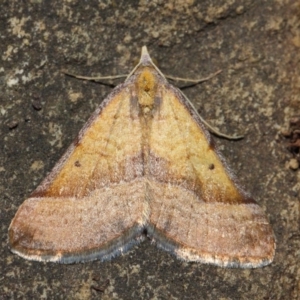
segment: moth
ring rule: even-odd
[[[118,85],[106,98],[85,125],[76,139],[46,178],[19,208],[9,227],[9,243],[11,251],[26,259],[66,263],[83,262],[97,259],[106,260],[125,252],[147,236],[154,240],[159,247],[170,252],[180,259],[214,264],[218,266],[252,268],[264,266],[272,262],[275,251],[275,238],[271,227],[263,211],[250,195],[242,189],[217,148],[200,117],[185,96],[167,80],[151,59],[144,45],[140,60],[123,84]]]

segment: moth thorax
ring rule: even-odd
[[[147,112],[153,109],[154,101],[156,90],[157,84],[157,80],[153,72],[153,69],[147,68],[145,68],[139,75],[137,82],[138,88],[138,102],[144,112]]]

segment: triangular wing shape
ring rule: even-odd
[[[95,258],[106,259],[123,251],[136,241],[142,230],[144,221],[143,211],[145,211],[143,181],[143,158],[141,146],[141,125],[137,109],[133,105],[133,95],[135,86],[129,82],[116,88],[101,105],[81,131],[78,137],[45,180],[20,207],[10,226],[9,233],[9,239],[12,251],[28,259],[51,261],[57,261],[65,263],[89,260]]]
[[[191,106],[176,88],[167,83],[159,85],[156,98],[161,99],[159,109],[153,115],[151,134],[149,139],[151,168],[149,177],[152,194],[150,205],[149,232],[157,241],[160,246],[172,252],[182,259],[207,263],[212,263],[222,266],[258,267],[269,263],[273,260],[275,243],[273,232],[262,210],[253,199],[244,192],[236,183],[234,178],[203,125]]]
[[[116,88],[101,105],[80,133],[76,142],[70,147],[51,173],[30,197],[20,207],[9,228],[9,239],[12,251],[28,259],[63,262],[68,263],[96,259],[107,259],[125,250],[142,239],[144,232],[156,240],[159,246],[173,253],[181,259],[211,263],[223,266],[258,267],[272,262],[275,250],[275,242],[272,230],[262,210],[238,185],[193,108],[177,89],[170,85],[152,61],[145,46],[143,47],[141,60],[124,83]]]

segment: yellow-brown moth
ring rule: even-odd
[[[238,184],[193,107],[178,89],[171,85],[151,60],[146,47],[143,47],[140,61],[123,84],[118,85],[101,104],[80,132],[78,137],[46,178],[20,207],[9,227],[9,242],[12,252],[31,260],[67,263],[82,262],[97,259],[106,260],[126,251],[133,245],[143,240],[146,235],[156,241],[157,245],[183,260],[214,264],[219,266],[253,268],[267,265],[272,262],[275,251],[275,241],[272,229],[262,209]]]

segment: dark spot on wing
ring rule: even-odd
[[[75,161],[74,165],[77,167],[81,167],[81,165],[79,161],[77,161],[79,160]]]
[[[209,164],[209,168],[208,166],[209,170],[213,170],[215,167],[216,166],[215,165],[213,163]]]

